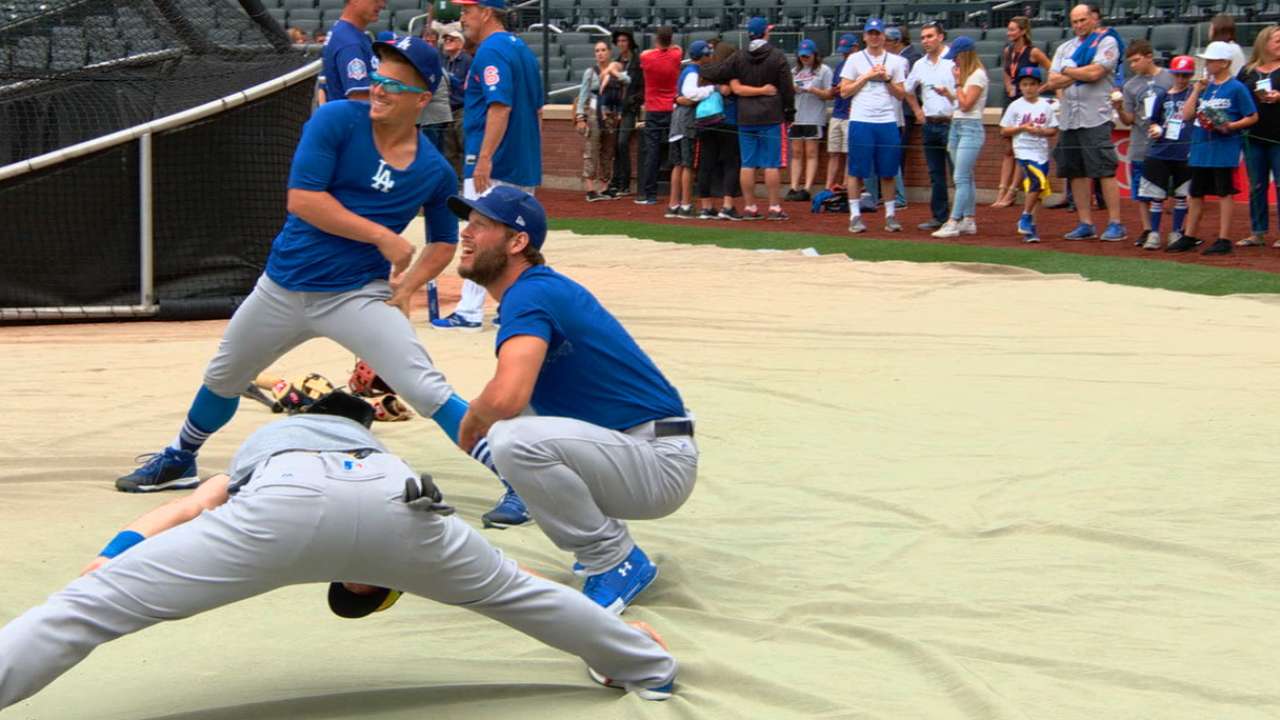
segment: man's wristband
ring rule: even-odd
[[[121,554],[142,541],[146,538],[136,531],[126,530],[117,534],[103,549],[99,554],[100,557],[113,558]]]

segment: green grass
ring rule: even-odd
[[[1219,268],[1140,258],[1120,258],[1017,248],[999,248],[778,232],[745,231],[737,229],[698,227],[695,233],[684,226],[592,219],[557,219],[550,222],[551,229],[572,231],[581,234],[618,234],[661,241],[750,249],[798,249],[812,247],[822,254],[843,253],[854,259],[867,261],[972,262],[1017,266],[1045,273],[1073,273],[1097,281],[1210,295],[1245,293],[1280,293],[1280,274],[1229,268]]]

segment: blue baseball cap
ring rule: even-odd
[[[951,43],[948,52],[943,58],[949,60],[954,60],[959,53],[974,50],[975,46],[974,41],[970,38],[966,36],[959,36]]]
[[[702,40],[696,40],[688,47],[688,57],[692,60],[697,60],[711,54],[712,50],[710,44]]]
[[[897,27],[890,27],[885,30],[885,35],[887,39],[897,41],[902,40],[902,31]]]
[[[837,52],[844,54],[850,53],[857,44],[857,39],[852,33],[845,33],[839,37],[837,48]]]
[[[375,37],[375,42],[392,42],[395,38],[395,33],[389,30],[384,30],[377,33]]]
[[[547,232],[547,224],[545,210],[536,198],[520,189],[504,185],[497,185],[492,187],[474,200],[468,200],[456,194],[448,199],[448,208],[461,219],[467,220],[473,210],[516,231],[528,233],[532,246],[538,249],[542,248]]]
[[[426,89],[434,93],[438,86],[441,75],[441,64],[439,55],[435,48],[420,38],[414,36],[404,35],[396,36],[388,40],[375,42],[373,46],[376,52],[380,49],[398,54],[410,63],[418,72],[426,83]]]
[[[883,33],[884,29],[884,25],[881,19],[872,17],[867,20],[863,28],[863,33],[875,31]]]
[[[763,38],[772,27],[764,17],[756,16],[749,19],[746,26],[747,32],[750,38],[754,39],[759,38]]]
[[[804,39],[798,44],[797,55],[806,57],[816,55],[817,49],[816,43],[810,39]]]
[[[1016,77],[1018,81],[1024,78],[1032,78],[1039,82],[1043,82],[1043,74],[1041,68],[1033,66],[1025,66],[1018,70]]]
[[[478,5],[482,7],[487,7],[498,10],[507,10],[507,5],[505,0],[452,0],[453,4],[462,5]]]

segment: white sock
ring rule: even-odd
[[[887,200],[884,202],[886,218],[893,217],[895,213],[895,200]]]
[[[853,199],[850,203],[850,216],[851,222],[860,219],[861,210],[859,202]]]

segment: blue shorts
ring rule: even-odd
[[[1023,191],[1029,194],[1038,193],[1042,199],[1052,194],[1048,179],[1049,171],[1049,163],[1040,163],[1028,160],[1018,159],[1017,163],[1023,170]]]
[[[788,151],[783,123],[770,125],[740,125],[738,129],[741,160],[740,166],[746,168],[785,168],[787,163]]]
[[[899,129],[896,123],[872,123],[850,120],[848,127],[848,172],[850,176],[860,178],[895,178],[901,169],[902,150]]]
[[[1141,189],[1144,172],[1144,161],[1130,161],[1129,185],[1131,198],[1138,201],[1148,202],[1152,199],[1141,195]]]

